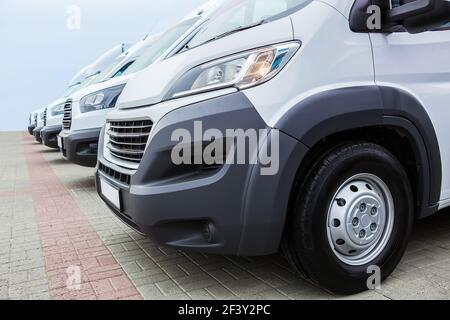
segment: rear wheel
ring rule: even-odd
[[[381,271],[381,281],[390,275],[399,262],[405,250],[412,226],[413,217],[412,193],[407,175],[401,164],[390,152],[378,145],[367,143],[356,143],[339,147],[329,152],[316,162],[297,190],[286,232],[284,247],[285,254],[297,270],[307,279],[333,292],[349,294],[367,290],[368,269],[373,266],[379,267]]]

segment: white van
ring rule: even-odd
[[[55,101],[48,106],[44,121],[44,127],[40,129],[39,135],[42,141],[47,147],[58,149],[57,140],[57,135],[62,131],[62,121],[64,113],[64,109],[66,102],[68,96],[88,85],[97,79],[106,68],[129,48],[131,44],[123,43],[110,49],[103,54],[92,63],[84,68],[75,75],[71,80],[68,87],[63,94],[61,98]]]
[[[34,129],[36,128],[37,122],[37,110],[32,112],[29,115],[28,130],[29,134],[33,136],[34,134]]]
[[[95,167],[97,163],[97,151],[100,132],[105,123],[107,113],[113,108],[126,83],[137,73],[155,62],[166,59],[180,50],[190,40],[193,35],[206,20],[209,14],[222,1],[214,0],[190,14],[179,23],[160,36],[147,37],[141,44],[135,46],[117,66],[106,72],[103,79],[97,83],[77,92],[68,99],[62,132],[59,136],[61,150],[64,157],[70,161],[79,165],[89,167]]]
[[[86,72],[91,69],[91,65],[88,65],[81,70],[70,80],[69,85],[66,90],[63,94],[62,97],[50,104],[47,108],[45,123],[45,127],[43,127],[40,134],[42,138],[42,143],[50,148],[58,148],[56,137],[62,129],[62,120],[64,113],[64,107],[67,95],[69,95],[79,89],[88,79]]]
[[[164,245],[209,253],[249,256],[273,254],[282,247],[288,259],[304,278],[333,292],[352,293],[367,289],[368,272],[379,270],[381,279],[388,277],[398,264],[406,248],[414,219],[426,217],[450,205],[450,145],[448,120],[450,116],[450,28],[450,2],[441,0],[394,1],[382,0],[245,0],[227,2],[187,44],[184,52],[151,66],[129,81],[118,101],[116,110],[109,113],[99,144],[97,179],[98,192],[116,215],[132,228]],[[246,147],[243,162],[235,162],[235,155],[241,156],[242,146]]]
[[[35,127],[33,131],[33,135],[36,141],[40,143],[42,143],[41,131],[42,129],[45,125],[45,116],[46,108],[42,108],[35,111],[34,120],[35,118]]]

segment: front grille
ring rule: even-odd
[[[100,162],[99,163],[99,170],[108,176],[112,178],[129,186],[130,184],[131,176],[126,174],[121,173],[110,168],[104,165]]]
[[[63,127],[65,129],[69,129],[71,128],[72,114],[72,104],[69,100],[65,105],[64,108]]]
[[[47,107],[44,111],[43,119],[44,127],[47,125]]]
[[[111,121],[109,124],[109,129],[107,133],[109,137],[109,140],[107,146],[112,156],[122,160],[128,161],[139,164],[143,157],[153,124],[153,122],[149,120],[138,120],[136,121]]]

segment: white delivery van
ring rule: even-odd
[[[64,107],[66,99],[65,97],[69,95],[79,89],[88,79],[86,73],[91,67],[91,65],[88,65],[81,70],[70,80],[69,85],[63,94],[62,97],[50,104],[47,108],[45,123],[45,127],[43,127],[40,134],[42,138],[42,143],[48,147],[58,149],[56,137],[62,129],[62,120],[64,113]]]
[[[132,228],[164,245],[207,253],[249,256],[274,254],[281,246],[288,259],[304,278],[333,292],[352,293],[367,289],[368,273],[378,269],[381,280],[387,278],[397,266],[405,250],[414,220],[429,216],[450,205],[450,141],[449,137],[450,65],[450,2],[441,0],[394,1],[379,0],[244,0],[227,2],[187,44],[183,52],[149,67],[130,80],[119,98],[116,109],[109,114],[99,142],[97,180],[98,192],[114,213]]]
[[[73,104],[73,100],[77,101],[78,96],[84,97],[86,94],[91,93],[93,88],[105,87],[108,90],[109,79],[114,83],[116,78],[121,79],[122,74],[135,62],[138,57],[154,43],[156,36],[150,36],[139,42],[117,57],[101,72],[95,78],[86,85],[67,96],[63,99],[64,111],[64,115],[62,119],[62,127],[57,136],[57,145],[64,157],[77,163],[83,165],[92,158],[91,154],[96,147],[98,139],[99,131],[96,127],[95,122],[99,122],[104,123],[104,118],[100,115],[90,113],[78,121],[74,121],[78,117],[74,117]],[[90,129],[93,125],[97,130],[97,136],[92,143],[91,137],[93,130],[76,130],[77,126],[88,126],[84,129]],[[71,144],[78,150],[83,147],[85,149],[78,151],[82,154],[74,159],[76,153],[72,153]],[[64,144],[64,139],[70,136],[71,132],[73,142],[68,140]]]
[[[35,127],[33,131],[33,137],[34,135],[36,141],[40,143],[42,143],[41,131],[45,124],[46,108],[40,108],[42,109],[38,109],[35,113]]]
[[[29,134],[33,136],[34,134],[34,129],[36,128],[37,120],[37,111],[32,111],[29,116],[28,129]]]
[[[61,97],[49,105],[45,114],[45,126],[41,130],[39,134],[43,143],[48,147],[58,149],[57,140],[57,135],[62,131],[62,121],[64,113],[64,109],[66,102],[68,96],[88,85],[97,79],[102,72],[104,70],[130,47],[130,44],[122,43],[110,49],[99,57],[91,64],[79,71],[71,80],[68,87]]]
[[[68,100],[63,125],[63,129],[59,136],[61,150],[64,157],[70,161],[82,166],[95,167],[97,162],[98,139],[106,118],[107,113],[113,108],[126,83],[139,71],[160,60],[166,59],[180,50],[192,37],[199,28],[206,20],[209,14],[218,6],[221,1],[217,0],[208,3],[203,7],[186,16],[182,21],[160,36],[146,38],[138,48],[132,48],[124,60],[105,74],[101,81],[75,93]]]

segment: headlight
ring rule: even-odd
[[[175,84],[167,96],[168,99],[175,98],[230,87],[235,87],[239,89],[243,89],[258,85],[271,79],[281,71],[300,47],[300,42],[290,42],[254,50],[213,61],[196,67],[184,74]]]
[[[81,99],[80,104],[80,112],[84,113],[106,109],[115,107],[117,101],[125,86],[126,85],[122,85],[110,88],[88,95]]]
[[[63,115],[64,113],[65,103],[58,105],[51,110],[51,116],[53,117],[59,115]]]

